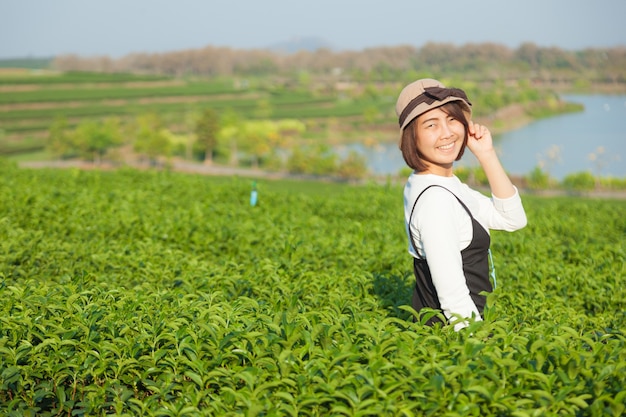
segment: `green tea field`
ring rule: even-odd
[[[174,131],[185,131],[190,114],[209,107],[220,113],[232,113],[243,119],[287,119],[296,117],[312,124],[331,118],[345,118],[347,124],[350,118],[361,117],[366,111],[386,114],[392,111],[392,102],[386,98],[367,97],[354,101],[347,98],[339,100],[334,93],[326,91],[316,93],[306,88],[286,88],[268,79],[229,78],[187,79],[150,75],[87,73],[62,73],[46,72],[34,75],[25,71],[12,73],[0,72],[0,129],[6,138],[0,137],[0,153],[11,153],[27,147],[29,141],[31,147],[43,146],[49,130],[57,118],[65,118],[70,127],[88,121],[98,121],[114,117],[127,121],[144,114],[159,114],[167,126]]]
[[[499,285],[489,297],[486,319],[457,333],[449,326],[430,328],[421,324],[411,307],[412,267],[404,234],[401,185],[355,185],[293,181],[258,180],[259,204],[250,206],[251,178],[206,176],[126,169],[116,171],[26,170],[2,160],[0,174],[0,415],[19,416],[617,416],[626,414],[626,294],[625,275],[626,200],[523,195],[529,226],[515,233],[492,232],[492,247]]]

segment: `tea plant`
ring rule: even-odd
[[[625,201],[524,197],[530,225],[517,233],[493,232],[493,245],[499,286],[490,297],[485,319],[456,334],[449,326],[430,328],[420,324],[421,317],[409,308],[412,278],[402,221],[401,188],[394,186],[354,186],[297,182],[260,182],[257,206],[249,206],[250,180],[239,178],[210,178],[162,172],[117,171],[109,172],[21,170],[6,164],[0,168],[0,404],[2,415],[252,416],[575,415],[619,415],[626,412],[626,360],[624,266]]]

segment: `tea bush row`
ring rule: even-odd
[[[499,288],[490,296],[486,319],[457,334],[448,327],[428,328],[413,320],[415,313],[409,308],[412,276],[403,229],[401,190],[398,186],[360,186],[270,181],[259,182],[259,206],[249,207],[250,180],[242,178],[212,178],[163,172],[50,170],[21,170],[6,164],[0,169],[0,378],[0,409],[7,415],[249,416],[576,415],[618,415],[626,411],[626,380],[624,260],[625,206],[624,201],[524,197],[530,225],[517,233],[492,233]]]

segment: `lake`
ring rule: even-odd
[[[567,101],[584,104],[584,111],[561,115],[536,121],[523,127],[494,137],[497,151],[506,170],[512,175],[526,175],[538,166],[558,180],[562,180],[567,174],[588,171],[598,176],[626,177],[626,95],[565,95],[561,97]],[[406,165],[395,142],[371,148],[356,144],[353,148],[364,154],[372,172],[380,175],[395,174]],[[474,166],[478,163],[471,153],[467,151],[458,166]]]

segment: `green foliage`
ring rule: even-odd
[[[103,122],[99,123],[91,121],[81,123],[75,130],[73,134],[80,153],[83,159],[99,161],[108,150],[122,144],[123,140],[119,119],[111,118],[107,118]]]
[[[145,114],[136,119],[135,137],[133,146],[135,151],[147,157],[151,163],[156,163],[160,157],[165,157],[169,156],[172,145],[164,128],[162,119],[156,114]]]
[[[364,156],[355,151],[351,151],[348,155],[339,162],[336,173],[340,178],[349,179],[364,179],[368,171],[368,167],[367,162]]]
[[[9,68],[16,69],[14,68],[37,70],[48,69],[52,62],[53,58],[4,58],[0,60],[0,68]]]
[[[46,144],[46,139],[41,137],[36,137],[32,135],[27,135],[18,141],[14,140],[4,139],[4,133],[0,128],[0,155],[13,155],[18,158],[29,153],[42,150]]]
[[[115,118],[108,118],[99,123],[88,120],[84,121],[77,125],[74,129],[70,129],[66,118],[58,118],[51,127],[48,133],[48,137],[47,150],[58,157],[64,158],[77,156],[90,161],[100,161],[107,151],[123,143],[123,138],[119,119]]]
[[[253,114],[255,118],[263,119],[267,119],[271,117],[273,112],[272,105],[269,100],[265,99],[264,100],[260,100],[256,103],[256,107]]]
[[[405,166],[400,168],[398,173],[398,177],[403,178],[408,178],[411,174],[413,171],[413,169],[407,166]]]
[[[58,117],[49,128],[48,135],[47,150],[54,155],[59,157],[68,156],[77,153],[72,140],[70,131],[68,127],[68,122],[66,118],[62,117]]]
[[[218,143],[218,135],[220,128],[220,121],[219,116],[215,110],[209,108],[202,111],[195,125],[195,131],[197,143],[202,149],[204,152],[204,157],[205,161],[212,161],[213,157],[213,153]]]
[[[540,166],[536,166],[526,178],[529,189],[540,190],[547,189],[551,185],[552,181],[549,175],[546,171],[542,170]]]
[[[305,129],[305,125],[296,120],[286,119],[288,120],[248,120],[235,123],[231,123],[226,120],[226,124],[221,128],[217,135],[219,144],[218,148],[221,153],[231,155],[231,165],[237,165],[240,159],[245,159],[254,167],[265,167],[268,161],[272,161],[271,166],[277,169],[279,158],[276,154],[281,151],[287,151]]]
[[[170,79],[170,77],[148,74],[116,73],[107,73],[72,71],[64,71],[62,72],[49,72],[35,73],[35,77],[30,73],[19,73],[15,75],[4,76],[0,77],[0,84],[33,84],[45,86],[47,85],[68,84],[88,84],[100,82],[115,83],[155,81],[161,81]]]
[[[481,166],[474,166],[470,167],[463,166],[455,168],[455,174],[461,181],[471,185],[487,185],[489,184],[485,173]]]
[[[316,146],[312,146],[298,147],[293,150],[287,161],[287,171],[294,174],[303,174],[319,176],[327,176],[336,173],[338,157],[328,146],[320,145]]]
[[[244,88],[239,87],[240,80],[224,78],[182,79],[124,74],[82,73],[59,73],[28,77],[0,76],[0,83],[9,87],[0,97],[0,103],[6,106],[0,113],[0,122],[9,134],[48,130],[56,117],[63,116],[73,124],[83,119],[100,120],[107,117],[133,118],[141,114],[154,113],[177,120],[183,118],[185,113],[210,108],[219,113],[230,111],[236,112],[240,119],[252,118],[293,119],[308,120],[333,117],[358,118],[368,123],[391,122],[392,118],[394,98],[398,91],[397,77],[385,83],[366,83],[363,91],[357,88],[351,92],[351,100],[340,99],[345,95],[330,82],[321,90],[304,90],[300,87],[291,85],[289,80],[277,84],[270,79],[262,78]],[[534,89],[531,84],[522,82],[515,88],[498,81],[481,85],[468,81],[448,80],[457,86],[466,88],[471,95],[477,115],[485,115],[499,107],[530,100],[539,105],[550,92]]]
[[[601,188],[611,190],[626,190],[626,178],[606,177],[601,177],[597,179],[600,184]]]
[[[149,97],[180,97],[206,94],[210,95],[227,93],[234,94],[238,92],[232,86],[213,82],[191,82],[179,83],[174,82],[156,87],[151,86],[130,88],[123,85],[115,85],[104,88],[93,87],[71,88],[65,85],[39,89],[32,91],[11,91],[0,96],[0,104],[46,102],[59,103],[78,100],[83,101],[96,101],[110,99],[133,99]],[[107,76],[93,73],[89,79],[102,83],[107,82]]]
[[[401,188],[297,182],[258,182],[259,205],[249,207],[250,180],[188,176],[165,172],[20,170],[10,164],[0,164],[0,311],[0,401],[5,415],[207,415],[325,416],[330,415],[482,415],[623,415],[626,410],[626,359],[624,261],[625,202],[614,200],[524,198],[530,225],[515,233],[494,232],[491,239],[500,286],[490,295],[485,319],[456,334],[449,326],[430,328],[413,321],[410,306],[412,275],[402,223]]]
[[[562,102],[556,97],[548,97],[543,101],[534,102],[532,106],[527,106],[526,111],[531,117],[539,119],[542,118],[546,118],[557,115],[567,113],[571,113],[583,111],[584,108],[582,104],[578,103],[570,103]]]
[[[580,191],[593,190],[596,186],[596,180],[593,175],[589,172],[578,172],[580,173],[569,174],[563,179],[562,184],[566,189]]]
[[[90,73],[54,73],[37,76],[0,76],[0,85],[8,85],[7,91],[0,96],[0,101],[6,105],[0,113],[0,123],[10,133],[48,130],[56,118],[63,117],[70,121],[72,127],[82,120],[89,119],[96,121],[113,116],[133,118],[140,114],[157,113],[166,118],[172,116],[178,120],[187,112],[193,109],[213,108],[217,111],[230,107],[238,109],[242,114],[247,115],[252,113],[250,109],[257,101],[257,95],[250,96],[247,92],[236,87],[233,80],[223,79],[214,79],[197,81],[191,80],[184,81],[162,76]],[[289,103],[306,107],[318,107],[318,100],[313,99],[307,100],[303,94],[294,94],[272,97],[272,104],[289,105]],[[189,101],[192,105],[184,105]]]
[[[363,120],[367,123],[373,123],[379,118],[380,114],[380,112],[378,108],[374,106],[369,106],[371,107],[366,108],[363,113]]]

